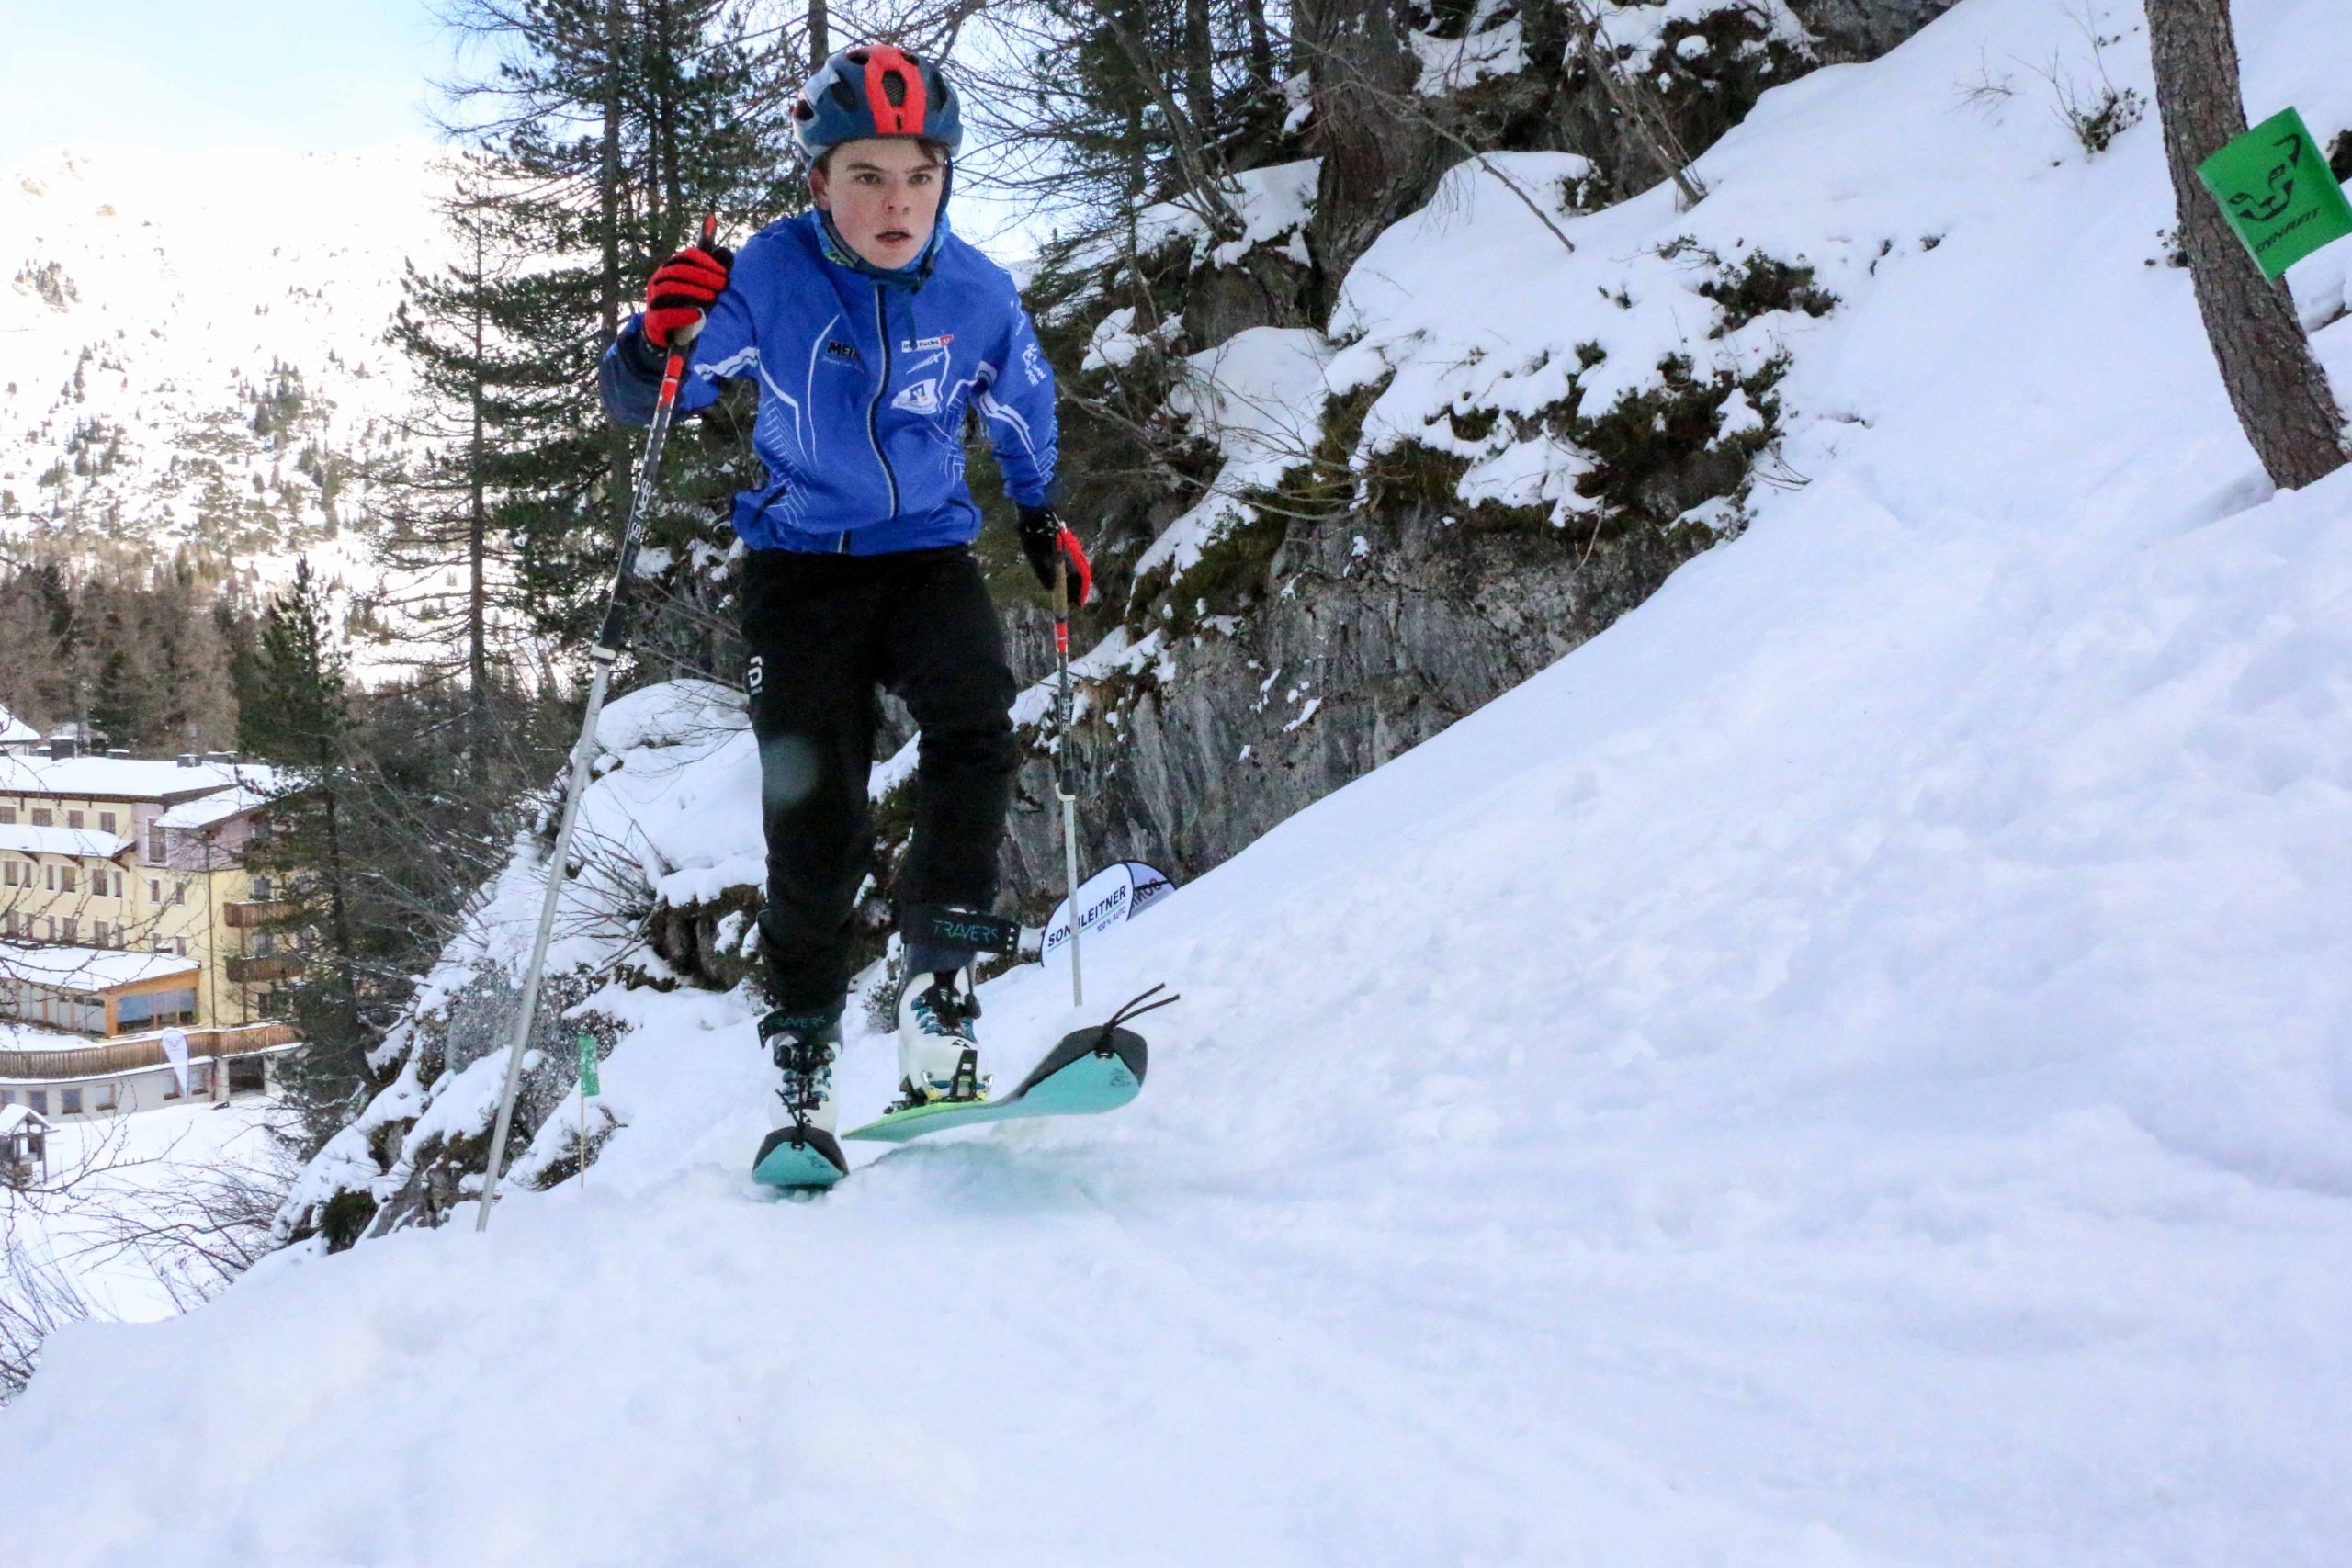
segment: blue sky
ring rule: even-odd
[[[429,133],[430,76],[449,73],[453,43],[423,0],[0,0],[0,59],[6,62],[6,88],[0,91],[0,168],[59,145],[106,143],[203,149],[258,145],[331,152]]]

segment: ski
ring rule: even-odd
[[[847,1174],[847,1162],[834,1135],[821,1130],[795,1125],[773,1130],[762,1144],[753,1167],[753,1178],[759,1184],[788,1191],[816,1191],[829,1188]]]
[[[841,1134],[854,1140],[902,1143],[954,1127],[1033,1117],[1097,1114],[1121,1108],[1137,1096],[1148,1066],[1145,1038],[1124,1025],[1144,1013],[1181,999],[1174,995],[1152,1000],[1164,987],[1155,986],[1125,1006],[1105,1023],[1069,1032],[1038,1063],[1012,1093],[1001,1099],[944,1101],[891,1110],[872,1122]],[[811,1194],[830,1189],[849,1172],[839,1140],[822,1130],[797,1125],[772,1130],[760,1146],[752,1175],[758,1184],[787,1193]]]
[[[843,1135],[854,1140],[902,1143],[949,1128],[1033,1117],[1098,1114],[1123,1107],[1138,1094],[1148,1069],[1148,1046],[1141,1034],[1122,1026],[1139,1015],[1181,999],[1175,995],[1150,1000],[1163,987],[1156,986],[1121,1009],[1108,1022],[1068,1033],[1006,1097],[978,1100],[944,1101],[896,1109]]]

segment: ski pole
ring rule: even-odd
[[[1062,807],[1067,886],[1069,908],[1069,947],[1074,1006],[1083,1006],[1080,955],[1079,861],[1076,821],[1075,755],[1071,729],[1073,702],[1068,659],[1069,640],[1069,569],[1067,557],[1057,555],[1055,592],[1055,632],[1058,682],[1058,770],[1057,790]]]
[[[536,933],[524,976],[478,1213],[477,1232],[487,1230],[500,1177],[548,946],[563,886],[569,849],[595,753],[595,731],[614,666],[627,641],[630,588],[646,520],[653,501],[656,474],[684,368],[685,352],[699,331],[699,322],[671,335],[671,344],[631,502],[605,613],[590,656],[594,671],[582,728],[570,758],[566,798],[548,866],[547,886]],[[716,214],[704,218],[700,243],[707,247],[716,239]]]

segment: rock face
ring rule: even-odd
[[[1206,872],[1293,814],[1409,749],[1555,661],[1639,603],[1705,542],[1701,530],[1671,535],[1646,529],[1594,541],[1550,529],[1479,533],[1419,509],[1283,541],[1267,572],[1275,613],[1241,616],[1229,632],[1207,626],[1177,640],[1159,665],[1170,676],[1141,675],[1108,714],[1100,706],[1078,726],[1082,783],[1080,845],[1088,865],[1140,858],[1183,880]],[[1006,852],[1006,893],[1035,923],[1064,892],[1060,822],[1050,761],[1036,758],[1021,773]]]
[[[1885,53],[1951,8],[1958,0],[1786,0],[1790,9],[1815,37],[1816,52],[1822,64],[1868,61]]]

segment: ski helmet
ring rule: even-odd
[[[951,159],[960,149],[963,133],[959,98],[936,63],[888,45],[861,45],[837,52],[805,84],[791,111],[797,142],[812,165],[832,148],[854,140],[886,137],[921,138],[944,144]]]

